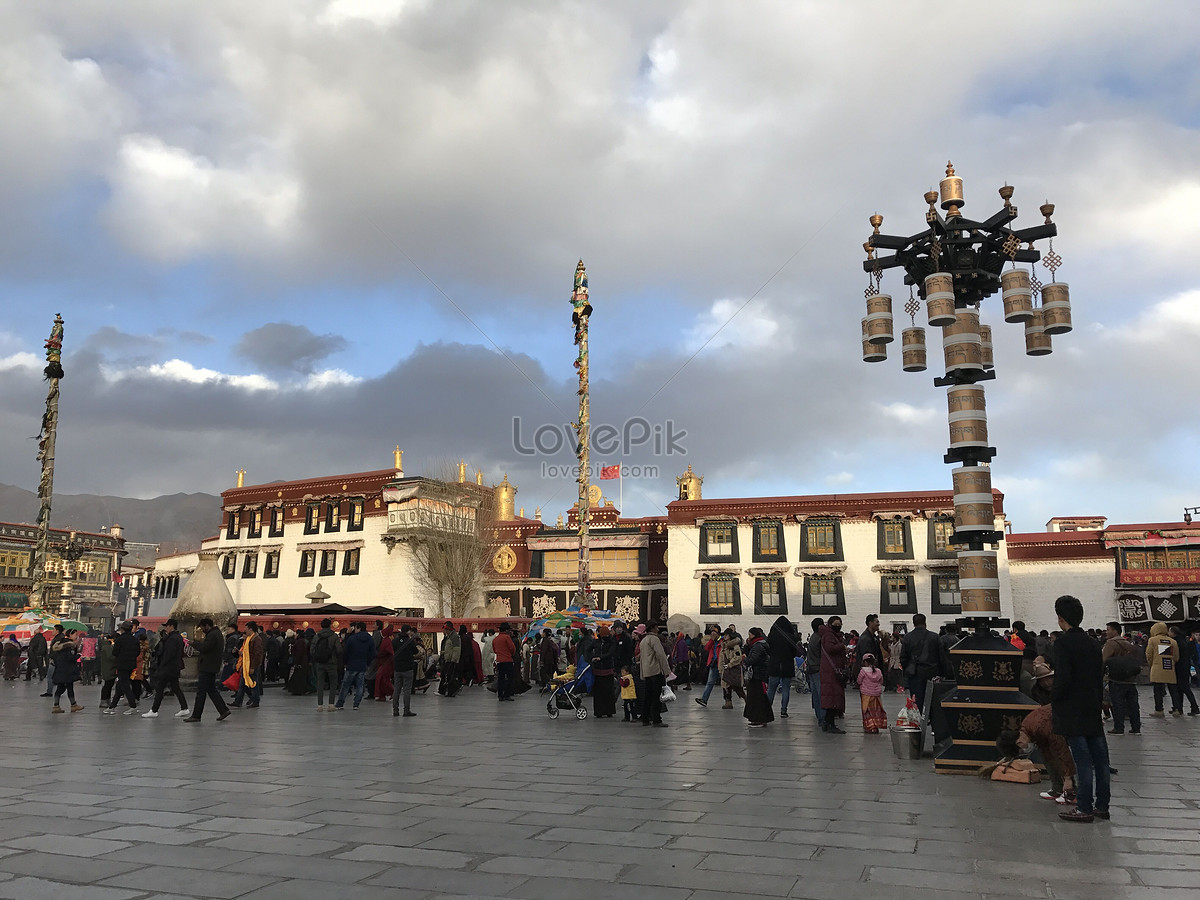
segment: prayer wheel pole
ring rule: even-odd
[[[881,234],[882,215],[870,216],[873,232],[866,242],[867,316],[862,320],[863,360],[873,363],[886,359],[886,344],[893,340],[891,297],[880,292],[883,269],[902,267],[911,295],[904,308],[913,323],[903,334],[903,370],[924,371],[926,360],[924,329],[914,320],[921,307],[912,290],[925,301],[928,325],[942,328],[946,376],[934,379],[935,386],[947,388],[950,446],[943,462],[954,465],[954,532],[948,541],[955,547],[963,626],[972,630],[950,651],[958,689],[940,703],[950,723],[953,742],[935,757],[936,772],[971,774],[999,757],[993,742],[1001,730],[1016,729],[1033,702],[1020,692],[1022,653],[990,631],[1010,624],[1001,614],[996,545],[1005,537],[996,527],[990,465],[997,451],[989,445],[983,382],[995,379],[991,327],[980,324],[980,302],[1002,288],[1005,321],[1024,325],[1027,356],[1051,353],[1051,336],[1072,330],[1067,284],[1053,282],[1062,260],[1053,250],[1053,204],[1041,206],[1045,224],[1014,230],[1009,226],[1019,213],[1011,203],[1013,187],[998,189],[1004,206],[985,221],[964,218],[963,182],[950,163],[937,191],[925,193],[927,229],[909,237]],[[1052,280],[1044,285],[1017,263],[1035,263],[1041,259]],[[1033,248],[1034,241],[1051,239],[1046,257]],[[877,257],[877,250],[894,250],[893,256]]]
[[[572,320],[575,327],[574,341],[579,350],[574,365],[578,373],[578,415],[574,427],[577,441],[578,521],[579,548],[577,594],[574,600],[575,605],[591,607],[593,603],[590,581],[590,459],[589,455],[590,421],[588,324],[592,308],[589,301],[588,281],[584,264],[580,259],[575,272],[574,287],[570,301],[573,307]]]
[[[39,508],[37,519],[38,530],[32,565],[32,583],[29,602],[32,608],[46,609],[46,568],[49,546],[49,530],[53,492],[53,482],[55,459],[55,448],[59,408],[59,384],[64,375],[61,363],[64,321],[60,314],[56,314],[50,335],[45,344],[47,364],[43,372],[48,384],[48,392],[39,437],[37,457],[41,464],[41,473],[38,490]]]

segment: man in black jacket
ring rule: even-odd
[[[923,710],[928,681],[939,674],[941,666],[941,645],[938,637],[929,632],[926,626],[926,617],[919,612],[913,616],[914,629],[904,637],[901,647],[901,662],[906,679],[907,690],[916,700],[918,707]]]
[[[180,711],[175,714],[175,718],[185,718],[190,715],[186,698],[179,685],[179,676],[183,667],[184,639],[177,629],[178,621],[172,618],[167,620],[163,627],[165,632],[159,643],[159,658],[155,676],[156,690],[151,710],[143,714],[142,718],[156,718],[167,689],[171,691],[180,703]]]
[[[124,621],[113,647],[116,682],[108,707],[103,712],[107,715],[115,715],[115,709],[123,695],[130,706],[124,713],[129,716],[137,711],[137,705],[131,682],[131,676],[137,666],[138,657],[140,650],[140,643],[133,633],[133,621]]]
[[[1077,808],[1060,812],[1060,819],[1089,824],[1094,818],[1109,819],[1110,788],[1109,755],[1103,728],[1102,709],[1104,667],[1100,645],[1079,627],[1084,615],[1081,602],[1073,596],[1065,595],[1056,599],[1055,608],[1062,631],[1054,645],[1054,681],[1051,693],[1053,732],[1066,738],[1077,770],[1076,782]],[[1093,780],[1096,800],[1093,806]]]
[[[211,618],[204,618],[197,624],[202,636],[198,649],[197,693],[193,706],[192,715],[182,721],[189,723],[200,723],[206,699],[211,699],[219,713],[218,722],[228,718],[231,714],[218,689],[217,676],[221,669],[224,649],[224,639]]]
[[[403,701],[403,716],[408,717],[416,716],[409,707],[416,673],[416,663],[415,658],[418,641],[417,635],[408,624],[401,626],[400,633],[392,639],[394,672],[393,679],[393,716],[400,716],[400,705]]]
[[[28,654],[25,681],[30,682],[35,671],[39,681],[45,676],[48,663],[48,642],[40,625],[31,638],[28,648]]]
[[[795,676],[795,658],[800,653],[799,636],[796,627],[785,616],[779,616],[772,625],[766,641],[770,654],[767,697],[768,704],[772,705],[778,689],[781,696],[780,718],[787,718],[791,684],[792,680]]]

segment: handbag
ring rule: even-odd
[[[670,687],[664,685],[660,696],[660,700],[665,703],[676,700],[676,695]]]
[[[834,663],[832,657],[821,647],[823,657],[828,660],[834,674],[835,678],[842,687],[847,686],[849,679],[848,665],[838,666]]]
[[[739,689],[743,687],[742,667],[739,665],[730,665],[724,671],[722,675],[722,681],[727,687]]]
[[[1000,781],[1023,784],[1033,784],[1041,781],[1040,772],[1035,765],[1025,760],[1020,760],[998,764],[990,776],[992,781]]]

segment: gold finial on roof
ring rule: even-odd
[[[402,477],[403,475],[402,456],[403,452],[397,444],[394,451],[394,468]]]
[[[246,469],[240,469],[236,471],[237,480],[236,483],[236,488],[242,488],[244,485],[244,481],[246,473]]]

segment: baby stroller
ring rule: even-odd
[[[574,710],[578,720],[585,720],[589,714],[582,702],[583,694],[575,692],[576,686],[582,687],[581,680],[582,676],[590,670],[590,665],[585,662],[582,668],[576,672],[568,672],[553,679],[550,697],[547,703],[547,712],[550,718],[557,719],[561,710]]]

